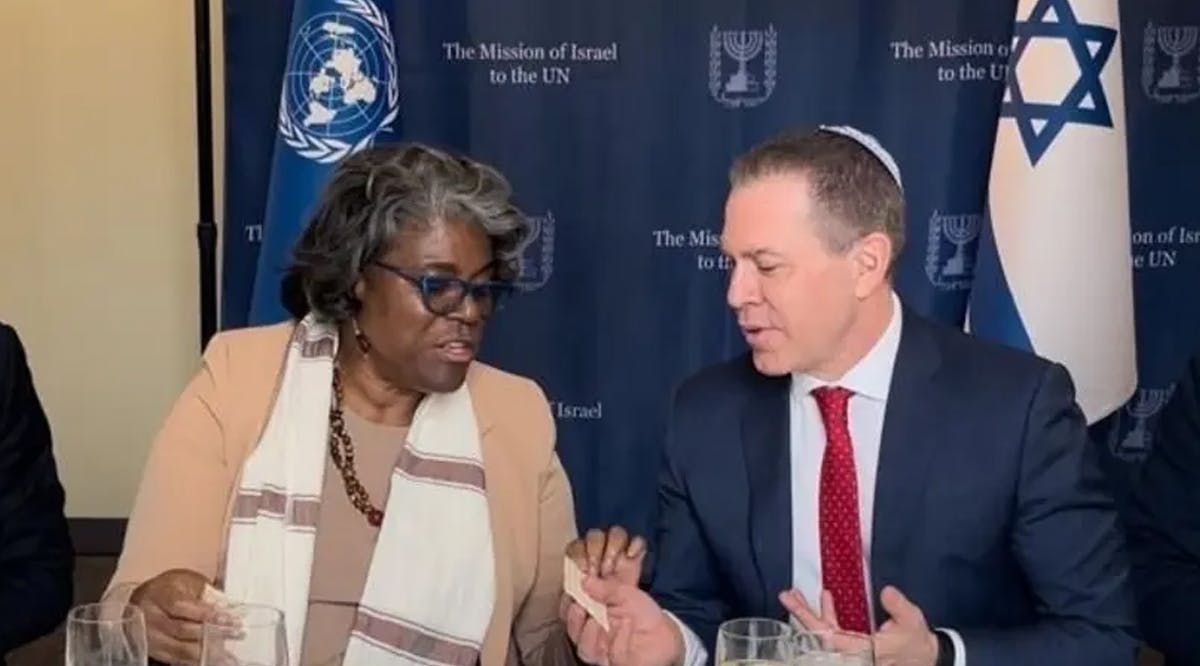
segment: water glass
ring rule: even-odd
[[[874,666],[873,640],[870,635],[846,631],[797,631],[795,636],[794,661],[795,666]]]
[[[137,606],[104,602],[77,606],[71,609],[66,620],[65,659],[66,666],[146,666],[148,661],[146,630],[143,613]]]
[[[283,613],[274,607],[252,604],[233,604],[221,607],[220,611],[203,625],[200,666],[288,666],[288,651]]]
[[[715,663],[719,666],[791,666],[795,643],[794,630],[786,623],[764,618],[741,618],[725,622],[719,627],[716,643]]]

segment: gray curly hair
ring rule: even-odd
[[[325,320],[341,322],[353,317],[360,306],[352,291],[364,268],[384,254],[401,229],[413,224],[433,224],[453,219],[478,224],[492,242],[496,280],[514,282],[521,274],[521,253],[532,231],[527,219],[511,200],[511,185],[496,169],[466,157],[423,145],[411,143],[373,147],[356,153],[338,164],[306,229],[293,251],[293,262],[283,280],[282,295],[285,307],[298,319],[310,312]]]

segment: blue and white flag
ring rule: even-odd
[[[969,327],[975,334],[1029,350],[1066,366],[1077,388],[1077,400],[1091,424],[1123,405],[1136,389],[1136,370],[1125,115],[1117,0],[1019,0],[1005,94],[1003,99],[989,183],[990,226],[981,238],[969,313]]]
[[[389,128],[399,112],[399,89],[389,9],[382,0],[296,0],[293,11],[288,54],[278,109],[278,126],[262,238],[249,316],[249,324],[274,323],[288,318],[280,299],[280,280],[290,262],[292,248],[306,224],[321,190],[337,161],[372,144],[380,132]]]

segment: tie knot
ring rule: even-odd
[[[822,414],[827,416],[833,413],[845,414],[849,399],[853,393],[850,389],[838,386],[825,386],[813,389],[811,392],[817,402]]]

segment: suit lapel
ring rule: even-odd
[[[900,583],[913,519],[920,511],[930,465],[937,442],[940,395],[934,377],[941,363],[941,355],[931,325],[905,309],[902,332],[886,408],[877,473],[870,562],[877,623],[885,619],[878,603],[880,592],[885,585]]]
[[[762,586],[761,614],[779,605],[773,602],[779,592],[791,587],[792,526],[791,515],[789,433],[789,377],[766,377],[755,374],[755,386],[743,411],[742,438],[749,482],[750,508],[749,524],[755,563]]]

